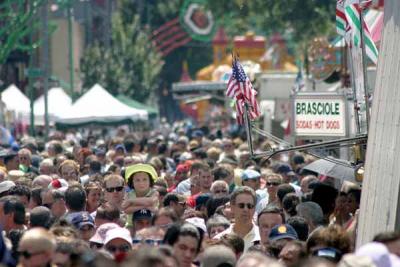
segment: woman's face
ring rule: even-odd
[[[76,169],[71,165],[64,165],[61,169],[61,174],[62,178],[63,178],[68,181],[77,181],[78,179],[78,173]]]
[[[91,189],[88,194],[88,200],[87,200],[89,205],[93,207],[96,207],[100,205],[101,191],[101,189],[99,188],[94,188],[96,189]]]
[[[354,215],[356,210],[359,208],[359,203],[357,203],[356,198],[355,199],[354,195],[350,194],[347,197],[347,206],[348,212],[353,214]]]
[[[135,173],[133,177],[133,184],[135,191],[140,192],[145,192],[149,190],[150,188],[150,175],[144,172],[137,172],[139,173]]]

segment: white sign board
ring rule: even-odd
[[[346,102],[343,96],[308,95],[306,96],[296,96],[294,100],[294,105],[293,109],[294,117],[294,131],[297,136],[346,136]]]

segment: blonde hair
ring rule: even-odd
[[[28,252],[34,253],[37,252],[54,252],[56,248],[56,240],[53,234],[43,228],[34,228],[25,232],[22,237],[19,243],[19,249],[26,247],[29,247],[33,249]]]

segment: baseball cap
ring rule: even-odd
[[[192,137],[203,137],[204,135],[203,131],[199,130],[195,130],[192,134]]]
[[[56,179],[52,180],[48,186],[49,189],[57,189],[63,191],[65,191],[68,187],[69,186],[67,181],[65,179],[59,178],[60,179]]]
[[[7,181],[0,182],[0,194],[1,194],[8,191],[13,187],[16,185],[13,181],[5,180]]]
[[[148,173],[153,180],[154,182],[158,177],[158,176],[156,171],[152,165],[146,164],[138,163],[140,164],[135,164],[127,167],[125,171],[125,179],[127,180],[134,174],[138,172],[143,172]]]
[[[384,244],[376,242],[371,242],[362,246],[356,250],[355,255],[362,256],[367,256],[371,258],[374,263],[377,267],[389,267],[400,266],[400,259],[396,256],[395,255],[390,253],[388,249]]]
[[[199,217],[190,217],[192,218],[187,218],[185,221],[192,224],[203,231],[203,233],[206,233],[207,231],[206,225],[204,219]]]
[[[191,140],[189,143],[189,149],[192,151],[198,148],[199,148],[200,145],[199,145],[198,141],[194,140]]]
[[[249,169],[247,169],[243,171],[241,175],[241,179],[244,180],[248,180],[259,179],[261,176],[261,174],[257,171]]]
[[[111,229],[106,232],[104,243],[105,245],[109,242],[115,239],[122,239],[126,241],[131,245],[132,245],[132,238],[130,233],[127,229],[120,227],[112,229]]]
[[[189,170],[189,166],[186,164],[179,164],[176,169],[176,172],[180,173],[183,172],[188,172]]]
[[[115,146],[115,150],[122,149],[125,154],[126,152],[125,148],[123,144],[118,144]]]
[[[319,248],[314,251],[313,250],[312,256],[316,257],[320,257],[336,263],[340,261],[342,257],[343,253],[337,249],[332,247],[322,247],[324,248]]]
[[[296,175],[296,174],[288,164],[282,163],[280,164],[276,167],[276,168],[275,172],[279,174],[284,174],[289,176],[290,175]]]
[[[120,227],[118,224],[114,223],[106,223],[99,226],[96,231],[92,238],[88,241],[93,242],[100,244],[104,244],[105,238],[106,240],[106,235],[109,230],[115,229]]]
[[[151,219],[153,215],[151,211],[147,209],[142,209],[135,211],[133,214],[133,220],[146,219]]]
[[[298,240],[298,236],[294,228],[288,224],[281,224],[273,227],[269,235],[269,240],[274,241],[284,239]]]
[[[87,212],[85,211],[77,213],[72,217],[71,222],[74,227],[78,229],[81,229],[83,226],[88,225],[92,226],[93,227],[95,226],[93,217]]]

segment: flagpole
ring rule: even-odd
[[[244,104],[245,110],[244,119],[246,130],[247,140],[251,158],[254,156],[253,144],[252,140],[251,131],[251,126],[248,112],[249,108],[249,105],[246,101]]]
[[[360,9],[360,22],[361,26],[360,35],[361,43],[362,55],[363,73],[364,93],[365,102],[366,116],[366,127],[368,133],[370,117],[368,90],[367,89],[367,73],[366,54],[365,50],[364,33],[364,28],[363,11],[364,10]]]

